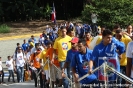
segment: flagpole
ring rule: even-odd
[[[51,19],[54,24],[56,24],[56,13],[54,3],[53,1],[52,13]]]

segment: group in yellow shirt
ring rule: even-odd
[[[66,34],[65,38],[59,37],[56,39],[54,44],[53,48],[57,50],[58,54],[58,61],[61,62],[66,60],[67,51],[71,49],[71,45],[70,41],[73,39],[67,35]]]

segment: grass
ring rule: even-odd
[[[1,24],[3,25],[0,25],[0,33],[9,33],[10,31],[10,27],[5,24]]]

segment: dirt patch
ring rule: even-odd
[[[9,33],[3,33],[5,34],[1,33],[0,32],[0,37],[7,37],[17,35],[29,34],[30,32],[30,34],[33,33],[33,34],[36,33],[40,33],[46,29],[46,25],[49,25],[53,27],[55,24],[50,21],[44,21],[46,20],[39,21],[41,20],[37,20],[35,21],[25,21],[21,22],[23,21],[19,22],[9,22],[4,24],[7,24],[10,28],[11,32]],[[63,20],[57,20],[57,24],[59,24],[65,21]]]

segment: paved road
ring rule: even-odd
[[[22,38],[14,39],[16,38],[12,39],[4,40],[0,40],[0,57],[2,57],[2,60],[3,62],[7,60],[7,56],[10,55],[10,56],[13,55],[14,52],[16,47],[16,43],[18,43],[22,44],[24,39],[26,39],[28,42],[28,40],[30,37],[30,35],[28,39],[28,37],[26,38]],[[23,87],[28,88],[34,88],[34,83],[32,80],[31,82],[17,83],[13,84],[10,82],[11,83],[7,82],[7,77],[6,75],[4,79],[6,80],[3,80],[7,83],[3,84],[0,84],[0,88],[25,88]],[[9,72],[5,71],[5,74]],[[5,65],[4,66],[5,68]]]
[[[12,56],[14,54],[16,46],[18,46],[15,44],[20,43],[22,45],[23,44],[23,40],[26,39],[27,42],[30,37],[29,35],[29,38],[23,38],[8,40],[1,40],[0,43],[0,57],[2,57],[2,61],[6,61],[7,59],[8,54],[9,55]],[[38,39],[38,37],[35,38]]]
[[[14,83],[12,84],[13,83],[0,84],[0,88],[34,88],[34,81],[26,81],[28,82],[20,83]]]
[[[14,52],[16,47],[16,43],[18,43],[22,44],[23,43],[23,39],[15,39],[13,40],[4,40],[0,41],[0,56],[2,57],[2,61],[6,61],[7,60],[7,56],[10,55],[10,56],[13,55]]]

